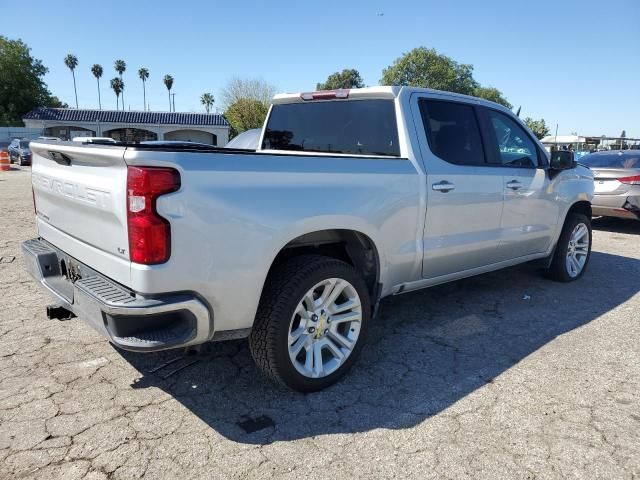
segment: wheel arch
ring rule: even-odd
[[[559,223],[559,227],[552,247],[548,256],[536,262],[540,264],[544,268],[548,268],[551,264],[561,235],[568,218],[571,213],[580,213],[586,215],[590,220],[592,217],[592,209],[591,202],[586,200],[577,200],[567,210],[561,223]]]
[[[572,204],[568,210],[565,216],[563,224],[565,223],[569,214],[574,213],[580,213],[586,215],[590,220],[592,216],[592,209],[591,202],[585,200],[581,200]]]
[[[373,239],[367,234],[355,229],[334,228],[317,230],[297,236],[286,243],[278,252],[272,261],[264,283],[269,281],[270,274],[277,265],[292,257],[308,254],[317,254],[341,260],[351,265],[362,274],[370,294],[374,309],[377,304],[382,289],[381,280],[382,261],[379,249]]]

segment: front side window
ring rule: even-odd
[[[520,125],[508,116],[494,110],[488,110],[489,118],[499,151],[499,156],[502,165],[506,166],[519,167],[536,168],[538,164],[537,151],[536,145]]]
[[[473,107],[467,104],[455,102],[421,99],[419,103],[422,117],[430,147],[433,153],[443,160],[458,165],[485,165],[485,156],[478,123]]]
[[[356,100],[319,101],[285,104],[273,105],[265,131],[261,149],[303,151],[342,154],[382,156],[400,156],[394,100],[368,99]]]

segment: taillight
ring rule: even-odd
[[[622,183],[626,184],[635,185],[640,185],[640,175],[635,175],[637,176],[631,176],[619,178],[617,180]]]
[[[171,244],[171,234],[169,222],[158,214],[156,207],[157,198],[162,195],[176,191],[180,188],[180,176],[176,170],[169,168],[145,167],[135,167],[129,166],[127,180],[127,200],[129,255],[132,262],[150,265],[166,262],[170,258]]]
[[[339,89],[337,90],[331,90],[302,93],[300,96],[301,99],[306,101],[313,100],[321,100],[340,99],[344,99],[348,98],[349,94],[349,89]]]

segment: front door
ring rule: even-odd
[[[508,260],[546,251],[550,245],[556,222],[559,217],[559,203],[554,200],[554,194],[547,192],[550,181],[546,169],[546,159],[534,141],[516,119],[502,112],[482,107],[481,117],[485,124],[485,136],[489,137],[486,143],[489,149],[489,161],[495,162],[503,177],[504,199],[504,207],[501,222],[500,260]]]

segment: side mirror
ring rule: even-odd
[[[555,170],[564,170],[574,168],[576,164],[574,157],[574,152],[567,150],[559,150],[551,152],[550,163],[550,169]]]

